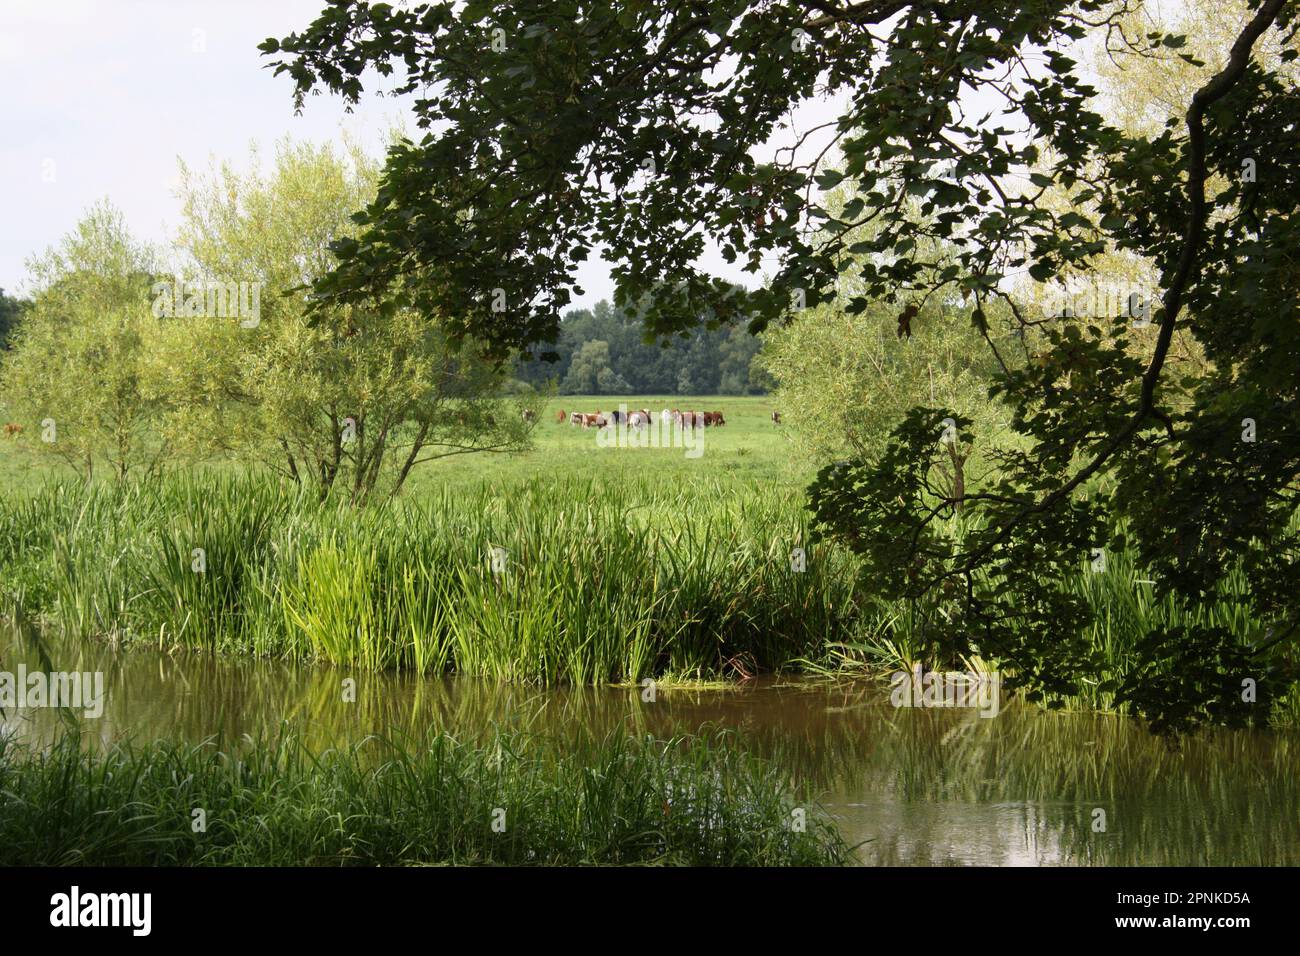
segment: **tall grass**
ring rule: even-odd
[[[121,744],[101,753],[69,734],[49,750],[35,751],[0,742],[0,865],[186,865],[567,864],[828,865],[848,862],[847,848],[832,826],[806,802],[799,803],[779,769],[742,753],[720,734],[713,738],[632,739],[620,734],[560,749],[521,734],[504,734],[482,744],[469,744],[440,733],[417,745],[371,738],[347,748],[314,755],[293,736],[282,735],[230,752],[188,743]],[[195,832],[195,810],[203,811],[203,828]],[[794,810],[805,809],[801,828]]]
[[[791,571],[789,550],[807,544],[803,516],[784,493],[723,481],[699,483],[686,492],[647,480],[611,489],[594,481],[528,482],[505,494],[488,487],[437,491],[419,501],[358,510],[314,501],[268,481],[245,478],[125,488],[99,487],[75,495],[59,488],[0,506],[0,586],[6,599],[79,636],[320,660],[361,667],[459,673],[548,684],[635,681],[651,675],[705,676],[778,669],[795,659],[819,653],[826,640],[846,632],[855,605],[854,574],[846,556],[832,549],[810,549],[806,572]],[[492,569],[491,549],[506,550],[505,570]],[[197,549],[206,567],[195,571]]]
[[[438,488],[420,499],[361,509],[315,499],[269,480],[246,476],[122,487],[50,488],[22,500],[0,501],[0,611],[37,617],[76,636],[334,663],[350,667],[461,674],[548,685],[639,681],[647,677],[714,678],[794,667],[876,672],[961,662],[927,660],[932,638],[908,606],[880,601],[859,578],[855,558],[833,544],[809,545],[802,499],[787,489],[718,478],[677,486],[646,477],[611,485],[591,478]],[[1225,627],[1245,641],[1260,636],[1244,601],[1248,586],[1238,571],[1225,574],[1219,601],[1195,609],[1155,590],[1128,555],[1115,554],[1096,572],[1081,554],[1078,574],[1063,583],[1094,610],[1090,639],[1106,670],[1065,704],[1080,709],[1114,709],[1113,694],[1098,685],[1129,673],[1139,639],[1156,629],[1201,622]],[[1294,722],[1300,714],[1300,692],[1293,691],[1274,709],[1277,720]],[[794,546],[809,551],[805,572],[792,571],[788,555]],[[493,548],[505,549],[505,569],[495,572],[489,559]],[[194,571],[196,548],[203,550],[204,572]]]

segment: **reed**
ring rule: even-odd
[[[933,660],[933,638],[909,606],[880,600],[860,578],[854,557],[831,543],[810,545],[802,499],[787,488],[718,477],[671,485],[650,474],[612,484],[596,478],[437,487],[417,499],[356,509],[251,475],[75,489],[56,485],[24,498],[0,500],[0,612],[40,619],[75,636],[339,664],[347,667],[461,674],[542,685],[638,682],[648,677],[707,681],[781,670],[884,674],[919,662],[948,669],[964,662]],[[1114,554],[1098,572],[1081,556],[1078,574],[1062,583],[1094,609],[1090,638],[1105,671],[1062,704],[1075,709],[1113,710],[1113,693],[1101,687],[1128,674],[1139,639],[1156,629],[1200,622],[1227,627],[1244,640],[1258,639],[1260,628],[1246,610],[1247,583],[1239,571],[1226,572],[1217,600],[1195,609],[1155,590],[1128,554]],[[1294,690],[1273,709],[1276,722],[1296,722],[1300,695]],[[796,546],[807,550],[806,571],[792,571],[789,552]],[[502,548],[506,564],[493,570],[491,552]],[[194,570],[200,548],[204,571]]]
[[[75,496],[58,487],[0,507],[3,600],[33,606],[48,623],[80,636],[158,645],[312,659],[359,667],[459,673],[542,684],[628,682],[663,674],[704,677],[783,668],[846,631],[856,599],[853,568],[844,554],[810,549],[806,572],[792,571],[788,552],[807,538],[802,516],[783,493],[724,480],[668,490],[649,479],[612,490],[595,481],[529,482],[505,492],[484,486],[434,492],[419,501],[358,510],[312,500],[267,481],[248,477],[211,481],[178,480],[131,488],[96,487]],[[494,570],[490,558],[493,548],[505,549],[505,566]],[[10,581],[41,582],[41,588],[10,589]]]
[[[844,841],[811,804],[794,793],[779,770],[733,747],[725,734],[662,740],[614,735],[559,749],[544,738],[508,733],[474,745],[440,733],[418,742],[373,739],[315,755],[291,735],[282,733],[234,750],[175,743],[123,744],[98,752],[70,733],[44,752],[0,742],[0,865],[380,865],[432,863],[538,865],[580,864],[835,865],[850,860]],[[193,810],[203,810],[205,828],[195,833]],[[800,808],[807,810],[803,827],[794,825]]]

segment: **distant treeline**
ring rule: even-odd
[[[563,317],[559,342],[538,347],[536,355],[551,351],[560,355],[553,363],[538,359],[519,362],[515,378],[537,389],[554,379],[562,394],[765,394],[774,383],[754,360],[762,343],[743,327],[724,327],[713,331],[700,326],[688,339],[674,339],[669,345],[645,344],[639,319],[602,301],[592,309],[573,310]]]
[[[9,340],[16,326],[22,311],[26,303],[22,300],[16,299],[5,294],[3,289],[0,289],[0,349],[6,348]]]

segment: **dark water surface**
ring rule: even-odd
[[[1300,860],[1300,738],[1293,734],[1215,732],[1171,747],[1129,720],[1106,716],[1050,714],[1012,705],[990,720],[971,710],[895,709],[884,685],[769,681],[723,690],[658,688],[655,701],[644,701],[642,688],[571,688],[545,691],[467,679],[434,679],[240,658],[130,650],[11,629],[0,635],[0,670],[102,671],[105,695],[102,717],[75,721],[80,733],[108,742],[124,737],[229,743],[288,724],[317,748],[345,744],[370,734],[423,733],[432,728],[469,738],[501,727],[559,737],[613,731],[661,735],[720,727],[738,730],[744,747],[783,766],[794,781],[821,794],[821,806],[853,844],[862,863],[1050,865],[1057,864],[1296,865]],[[52,740],[72,725],[70,711],[5,708],[3,732],[38,745]],[[356,702],[344,701],[343,681],[355,678]]]

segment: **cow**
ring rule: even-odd
[[[726,423],[722,411],[715,411],[712,413],[715,426],[724,426]]]
[[[628,426],[638,431],[642,428],[649,426],[650,418],[648,412],[643,410],[631,412],[628,416]]]
[[[556,424],[563,424],[568,418],[568,417],[564,409],[560,409],[557,414],[556,419]]]
[[[22,425],[15,423],[8,423],[4,425],[4,433],[7,438],[12,438],[22,433],[24,429]]]
[[[536,421],[537,415],[536,410],[525,408],[522,412],[522,418],[525,423],[532,423]]]
[[[575,411],[570,414],[569,419],[569,423],[571,427],[575,426],[584,425],[585,421],[585,414]]]
[[[771,420],[775,425],[780,425],[782,421],[782,417],[780,411],[773,410],[771,413]]]
[[[680,413],[680,423],[682,428],[697,428],[703,426],[704,422],[702,413],[691,411],[684,411]]]
[[[661,412],[660,416],[661,422],[665,427],[676,420],[676,410],[672,410],[664,408]]]

